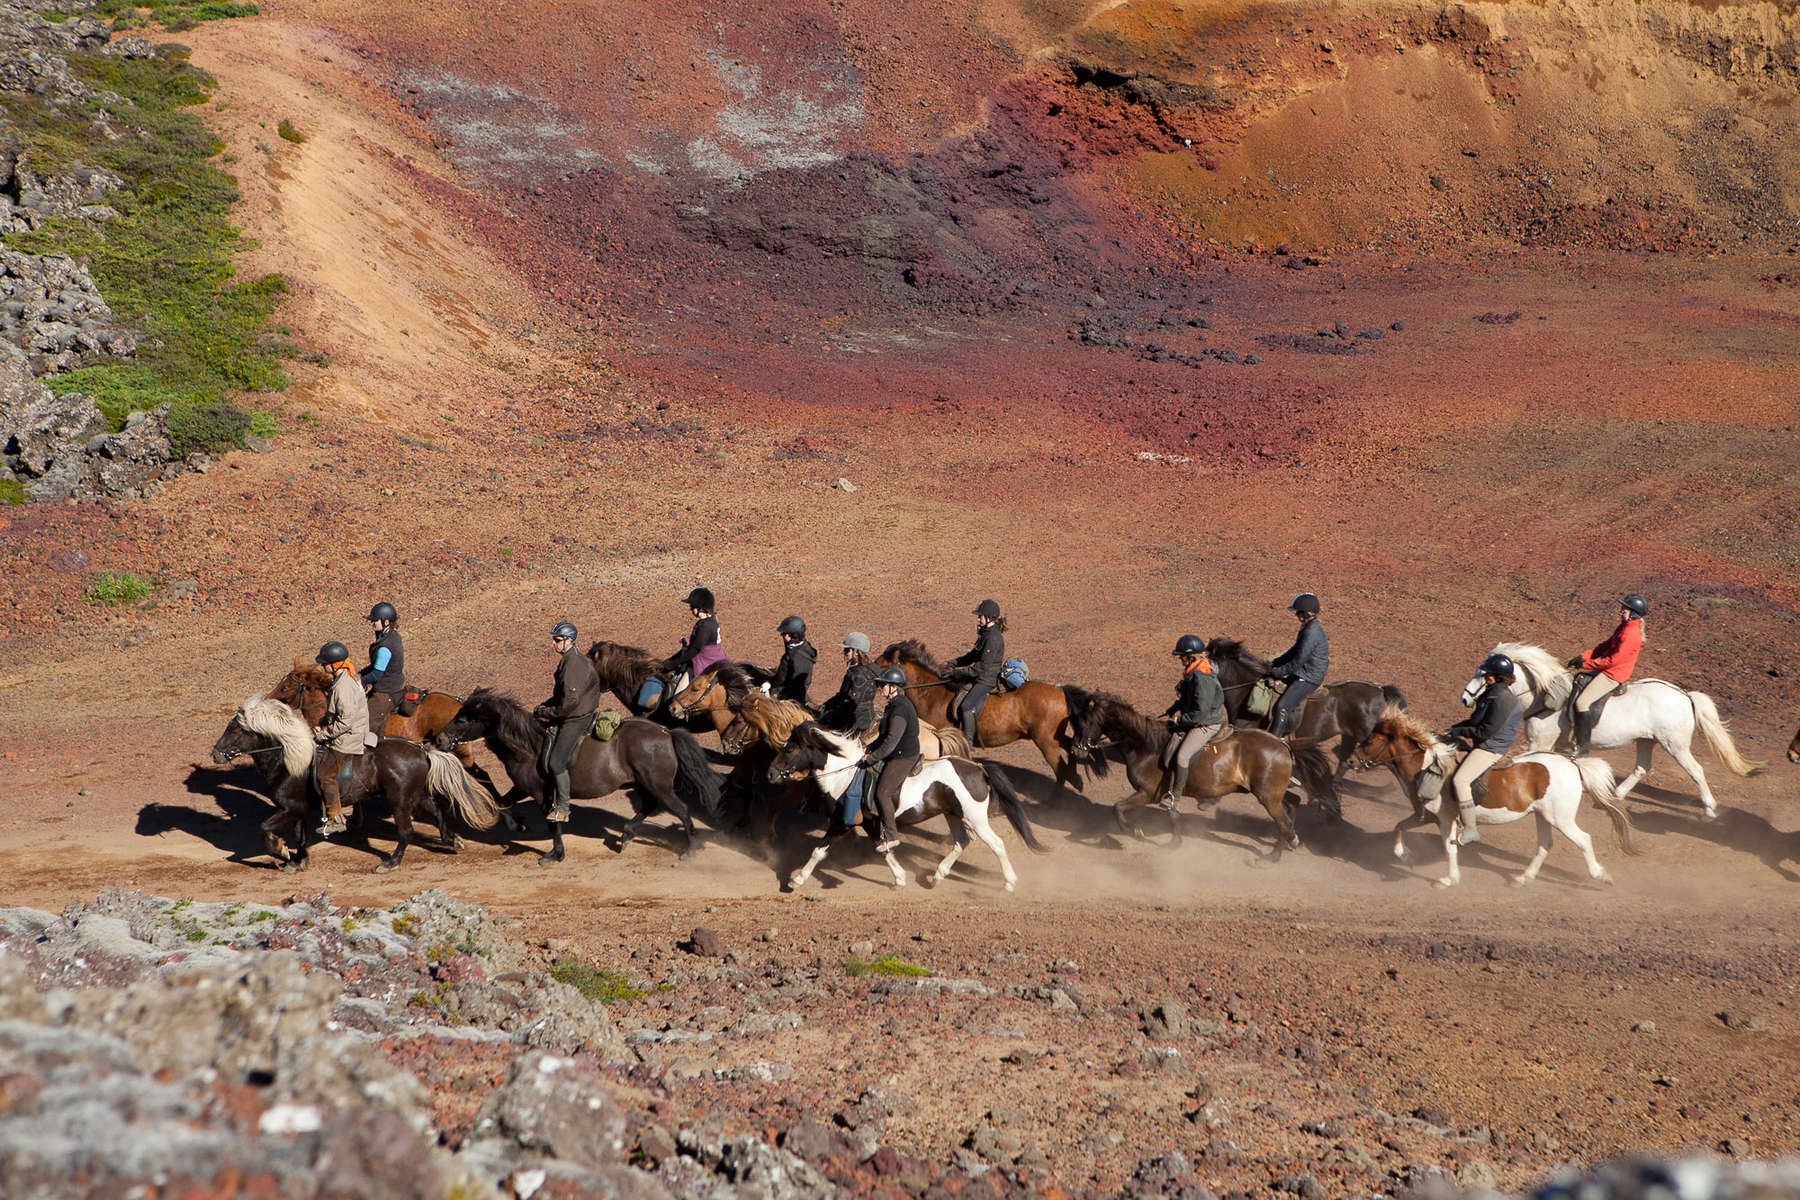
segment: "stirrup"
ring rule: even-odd
[[[319,829],[320,834],[327,837],[337,833],[347,832],[347,822],[341,814],[335,819],[328,816],[323,817]]]
[[[1173,792],[1164,792],[1157,802],[1157,806],[1165,811],[1174,812],[1176,809],[1178,801]]]
[[[891,853],[897,849],[900,843],[896,838],[879,841],[876,846],[876,852],[885,855]]]

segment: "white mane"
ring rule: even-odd
[[[815,726],[816,733],[834,749],[825,766],[814,772],[814,777],[821,790],[834,799],[841,798],[849,786],[854,773],[849,769],[860,762],[865,748],[859,738],[840,734]]]
[[[1492,652],[1507,655],[1539,685],[1533,690],[1540,706],[1553,711],[1561,708],[1568,701],[1574,677],[1560,659],[1541,647],[1529,643],[1513,642],[1497,644]]]
[[[315,744],[311,729],[300,714],[286,704],[259,694],[250,697],[238,708],[237,719],[245,729],[274,739],[282,746],[284,765],[290,775],[304,775],[310,768],[314,756]]]

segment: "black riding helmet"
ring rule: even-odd
[[[997,601],[990,598],[982,600],[973,611],[975,615],[997,620],[1001,617],[1001,611]]]
[[[690,607],[699,609],[706,612],[711,612],[715,610],[715,598],[711,590],[703,587],[696,587],[685,597],[683,602]]]
[[[875,676],[877,684],[890,684],[903,687],[907,685],[907,679],[903,671],[898,666],[889,666]]]
[[[349,660],[349,650],[342,642],[334,641],[323,645],[316,657],[315,661],[321,665],[330,665]]]
[[[562,621],[553,626],[550,635],[553,639],[560,638],[567,638],[572,642],[576,640],[578,633],[577,628],[572,622]]]
[[[1515,679],[1516,671],[1514,661],[1507,655],[1500,653],[1493,653],[1483,660],[1479,668],[1479,673],[1483,675],[1491,675],[1502,681],[1510,684]]]
[[[386,601],[375,603],[371,609],[366,619],[371,621],[383,620],[391,623],[397,621],[397,612],[394,605]]]
[[[1205,642],[1195,634],[1184,634],[1178,639],[1172,652],[1173,656],[1199,655],[1205,652]]]
[[[799,636],[804,637],[806,632],[806,626],[804,620],[795,614],[782,619],[777,628],[778,634]]]
[[[1308,592],[1303,592],[1294,597],[1290,605],[1290,610],[1299,613],[1305,613],[1317,616],[1320,611],[1320,606],[1318,598],[1315,594]]]
[[[1627,609],[1640,619],[1646,617],[1648,610],[1648,601],[1642,594],[1632,593],[1624,596],[1620,602],[1621,606]]]

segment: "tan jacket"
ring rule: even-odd
[[[370,732],[367,700],[355,673],[346,671],[334,672],[333,686],[327,700],[326,713],[317,733],[319,742],[342,754],[359,755],[379,740]]]

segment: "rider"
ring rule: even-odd
[[[794,701],[804,706],[808,703],[808,690],[817,652],[806,637],[805,621],[797,615],[784,618],[777,627],[784,646],[782,657],[769,682],[770,694],[778,699]]]
[[[867,635],[859,632],[849,632],[840,643],[847,666],[837,693],[821,705],[819,720],[823,727],[832,731],[860,736],[873,725],[876,672],[870,662],[871,642]]]
[[[1287,737],[1296,721],[1303,701],[1325,681],[1329,663],[1329,651],[1326,633],[1318,618],[1320,607],[1316,594],[1305,592],[1294,597],[1290,606],[1301,624],[1294,646],[1270,663],[1271,673],[1287,681],[1288,686],[1277,701],[1270,716],[1269,731],[1279,737]]]
[[[370,728],[378,733],[383,729],[387,717],[396,711],[405,686],[403,666],[404,656],[398,628],[397,611],[392,603],[383,600],[372,607],[367,618],[372,626],[374,637],[369,649],[370,665],[360,672],[361,682],[367,693]]]
[[[353,759],[360,756],[378,740],[370,732],[368,704],[350,664],[348,647],[334,640],[322,646],[315,660],[331,672],[332,682],[323,719],[314,734],[319,746],[314,765],[315,780],[322,799],[324,812],[321,831],[326,836],[346,829],[340,792],[340,771]]]
[[[962,730],[972,746],[980,745],[977,732],[979,714],[989,694],[997,684],[1005,659],[1003,635],[1007,625],[995,600],[985,599],[974,610],[977,626],[976,644],[970,651],[950,662],[943,678],[951,682],[972,684],[962,702],[960,717]]]
[[[574,648],[578,635],[577,627],[567,620],[557,623],[549,633],[560,660],[555,671],[553,696],[534,710],[534,717],[548,726],[539,756],[538,769],[551,794],[547,819],[553,822],[568,822],[571,791],[570,770],[583,738],[592,730],[603,689],[592,660]]]
[[[1486,684],[1475,702],[1470,717],[1452,726],[1449,731],[1452,737],[1471,744],[1450,778],[1458,807],[1461,826],[1460,844],[1468,844],[1480,841],[1475,815],[1474,785],[1512,745],[1522,724],[1523,711],[1518,698],[1511,689],[1516,673],[1514,661],[1506,654],[1494,653],[1485,658],[1478,669]]]
[[[1646,597],[1633,592],[1620,600],[1620,623],[1610,637],[1591,650],[1570,661],[1569,667],[1597,672],[1574,700],[1571,758],[1588,754],[1596,717],[1594,709],[1600,700],[1623,685],[1630,675],[1644,644],[1643,620],[1649,610]]]
[[[881,823],[881,839],[877,846],[878,853],[889,853],[898,846],[895,818],[900,788],[921,757],[918,716],[911,699],[905,695],[906,676],[898,666],[889,666],[876,675],[877,695],[886,700],[879,739],[862,760],[866,767],[881,766],[875,789],[875,797]]]
[[[1177,685],[1177,699],[1162,715],[1175,718],[1175,736],[1170,740],[1164,766],[1173,765],[1173,773],[1163,799],[1164,804],[1171,806],[1182,796],[1190,766],[1198,754],[1222,729],[1225,718],[1223,690],[1205,653],[1205,642],[1196,635],[1186,634],[1179,638],[1171,654],[1182,660],[1183,673]]]
[[[711,666],[726,659],[721,640],[719,625],[714,615],[715,601],[713,593],[705,587],[695,587],[684,599],[695,619],[695,623],[689,635],[682,639],[682,648],[666,662],[667,669],[676,674],[686,673],[691,677],[697,676]]]

